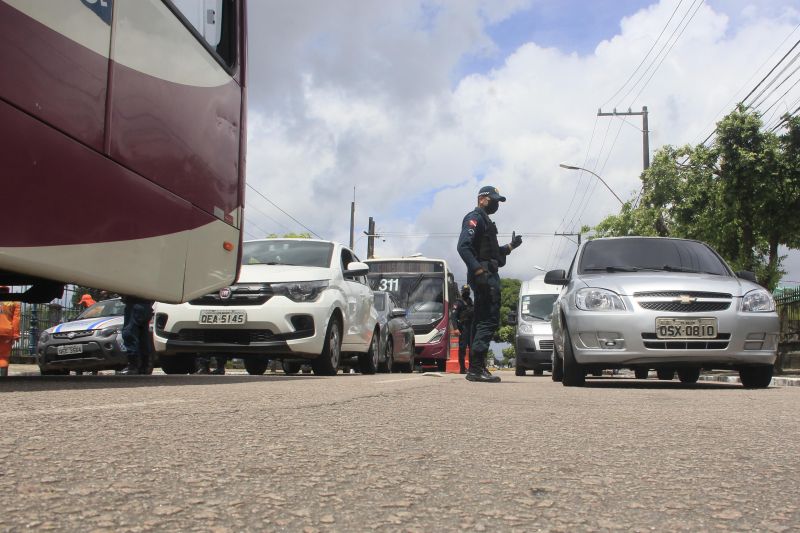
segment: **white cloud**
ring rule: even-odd
[[[376,218],[379,231],[413,233],[457,233],[462,216],[472,207],[478,187],[488,183],[498,186],[509,200],[495,217],[501,233],[562,231],[577,228],[580,222],[592,224],[618,207],[615,199],[596,179],[558,168],[562,160],[596,169],[618,194],[628,199],[638,187],[641,167],[641,119],[631,116],[628,124],[595,118],[596,109],[618,89],[651,46],[676,4],[665,0],[622,20],[620,34],[597,45],[595,52],[582,57],[528,43],[511,54],[499,69],[453,81],[451,76],[464,56],[496,50],[484,29],[488,23],[503,20],[528,4],[522,1],[327,2],[322,0],[299,3],[251,2],[249,182],[324,237],[347,242],[353,186],[358,187],[357,230],[365,229],[368,215]],[[644,103],[650,109],[651,151],[664,144],[699,142],[711,131],[716,114],[731,106],[737,91],[800,19],[796,9],[749,11],[744,1],[728,14],[715,4],[702,7],[640,97],[618,98],[610,104],[640,109]],[[530,235],[511,259],[503,275],[521,277],[533,276],[532,264],[562,264],[575,247],[566,241]],[[462,271],[455,249],[455,237],[407,238],[387,237],[376,246],[381,255],[421,252],[444,257]],[[272,224],[252,210],[248,216],[263,228]],[[265,211],[269,208],[252,194],[247,200]],[[365,244],[363,238],[356,248],[363,255]]]

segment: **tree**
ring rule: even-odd
[[[516,358],[515,348],[513,344],[510,345],[502,350],[503,358],[503,365],[508,366],[509,361]]]
[[[493,340],[496,342],[513,342],[515,327],[508,323],[508,316],[511,311],[516,311],[521,283],[518,279],[509,278],[500,280],[501,290],[500,326]]]
[[[642,192],[639,203],[627,202],[618,214],[607,217],[594,228],[597,236],[646,235],[671,236],[701,240],[710,244],[736,269],[753,270],[762,286],[773,290],[782,275],[779,246],[800,247],[800,220],[796,215],[800,204],[800,117],[786,117],[787,131],[780,136],[762,130],[762,120],[756,113],[740,106],[718,123],[715,142],[710,148],[703,145],[678,147],[665,146],[656,153],[651,167],[641,174]]]

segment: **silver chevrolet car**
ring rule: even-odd
[[[547,273],[545,283],[564,286],[555,303],[551,322],[554,341],[552,378],[566,386],[583,386],[586,374],[604,369],[632,368],[640,378],[650,369],[655,369],[660,379],[672,379],[676,371],[681,382],[695,383],[703,369],[732,369],[738,371],[743,385],[748,388],[765,388],[771,382],[778,341],[779,321],[771,294],[756,283],[751,272],[734,273],[719,255],[705,243],[691,240],[651,237],[621,237],[590,240],[580,246],[568,271],[554,270]]]

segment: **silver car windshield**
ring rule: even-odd
[[[243,246],[242,259],[242,265],[264,264],[269,265],[285,265],[330,268],[333,244],[324,242],[297,240],[269,240],[245,242]]]
[[[598,240],[586,243],[579,264],[579,273],[657,271],[696,273],[703,273],[724,276],[731,275],[730,271],[718,256],[707,246],[701,242],[658,238],[624,238],[622,239]]]

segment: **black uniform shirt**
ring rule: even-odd
[[[508,246],[497,246],[497,228],[482,208],[477,207],[464,217],[457,247],[459,254],[467,267],[469,276],[472,276],[477,269],[481,268],[480,261],[496,260],[499,266],[503,266],[507,255],[510,251]],[[482,241],[489,238],[489,242],[485,242],[485,249],[494,248],[497,252],[497,257],[481,257],[480,253]]]

